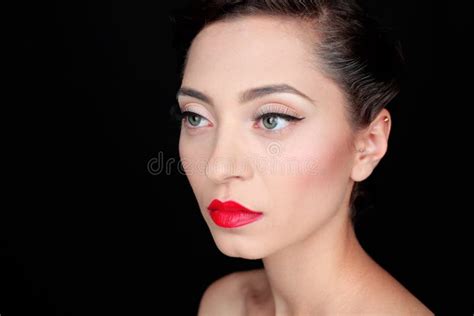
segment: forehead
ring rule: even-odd
[[[200,32],[191,46],[183,79],[183,85],[195,86],[200,84],[209,83],[230,85],[239,90],[246,87],[278,82],[284,82],[297,85],[302,89],[310,89],[321,74],[317,69],[316,57],[312,51],[316,35],[308,36],[308,28],[301,22],[282,18],[257,16],[253,17],[238,18],[230,21],[213,23]]]

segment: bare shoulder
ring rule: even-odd
[[[395,284],[391,290],[392,298],[391,300],[387,299],[387,302],[391,302],[395,306],[394,310],[396,310],[403,314],[418,315],[433,315],[433,313],[416,297],[397,281],[394,281]]]
[[[262,269],[255,270],[236,272],[226,275],[218,279],[209,285],[202,297],[199,306],[198,316],[229,315],[229,316],[238,315],[247,315],[249,307],[249,298],[257,298],[263,296],[256,293],[266,293],[266,276]]]
[[[433,315],[433,313],[417,298],[400,283],[387,272],[380,269],[378,272],[374,271],[372,280],[375,284],[366,293],[365,299],[362,299],[371,312],[377,311],[378,313],[400,315]]]
[[[198,316],[229,315],[242,315],[241,296],[242,278],[239,272],[234,272],[218,279],[208,286],[201,299],[198,312]]]

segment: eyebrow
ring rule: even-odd
[[[273,85],[268,85],[250,89],[243,91],[239,96],[239,103],[245,103],[264,96],[277,93],[288,93],[297,95],[313,103],[314,103],[314,100],[295,88],[287,84],[277,84]],[[211,97],[208,96],[202,92],[188,87],[182,86],[178,91],[176,97],[177,99],[181,96],[189,96],[200,100],[210,105],[214,106],[214,103]]]

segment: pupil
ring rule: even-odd
[[[276,126],[276,118],[272,116],[273,117],[268,117],[264,119],[264,124],[266,128],[271,129],[275,128]]]
[[[189,121],[191,125],[196,126],[198,126],[200,121],[200,117],[196,115],[193,115],[189,117]]]

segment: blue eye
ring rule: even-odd
[[[274,112],[270,112],[268,113],[264,113],[256,117],[254,120],[258,123],[262,122],[263,127],[262,127],[265,131],[272,132],[278,132],[288,126],[291,122],[295,121],[299,121],[303,119],[286,114]],[[206,118],[194,112],[189,111],[185,111],[180,113],[180,117],[187,127],[191,129],[205,127],[209,122]]]
[[[256,120],[258,122],[262,121],[264,128],[265,129],[271,132],[276,131],[278,131],[284,128],[289,125],[292,121],[299,121],[303,119],[304,118],[298,118],[290,115],[279,113],[266,113],[257,117]]]
[[[181,116],[182,120],[185,120],[185,124],[191,128],[198,128],[203,126],[200,126],[200,123],[204,121],[208,121],[204,117],[196,113],[189,111],[185,111],[181,113]]]

